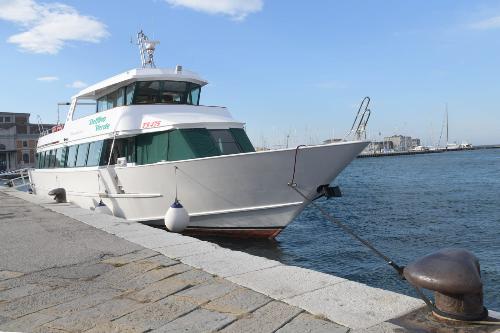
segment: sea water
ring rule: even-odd
[[[500,311],[500,149],[480,150],[406,156],[357,159],[351,163],[332,184],[341,186],[343,197],[327,200],[321,199],[316,202],[357,232],[400,265],[404,265],[420,257],[446,247],[458,247],[470,250],[479,258],[484,286],[484,302],[488,308]],[[309,206],[273,241],[216,240],[221,245],[278,260],[285,264],[294,265],[331,274],[377,287],[415,296],[413,289],[398,277],[393,269],[332,223],[325,220],[317,210]]]

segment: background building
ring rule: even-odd
[[[394,136],[386,137],[384,138],[384,142],[392,142],[393,148],[396,151],[408,151],[413,147],[412,144],[412,139],[410,136],[396,135],[392,135]]]
[[[40,135],[40,132],[48,129],[55,125],[49,124],[35,124],[29,123],[30,113],[14,113],[0,112],[0,172],[18,169],[28,167],[33,167],[35,164],[35,156],[37,141]]]

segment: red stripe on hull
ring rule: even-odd
[[[224,229],[202,228],[189,227],[182,233],[186,235],[203,236],[217,236],[239,238],[263,238],[272,239],[276,237],[283,229],[282,228],[268,229]]]

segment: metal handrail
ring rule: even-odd
[[[369,105],[371,100],[369,96],[363,97],[363,99],[359,107],[355,118],[351,128],[346,137],[346,138],[354,134],[355,134],[357,140],[366,139],[366,127],[369,120],[371,114],[371,110],[369,109]]]

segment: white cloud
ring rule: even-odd
[[[88,86],[88,84],[82,81],[78,80],[75,81],[70,84],[67,84],[66,87],[71,88],[80,89],[84,88]]]
[[[233,19],[240,21],[245,19],[247,15],[260,11],[263,6],[263,0],[164,0],[172,6],[183,6],[194,10],[211,14],[221,14],[229,16]]]
[[[39,77],[35,80],[46,82],[51,82],[59,80],[59,78],[55,76],[42,76],[44,77]]]
[[[57,54],[67,41],[81,41],[97,43],[102,39],[109,35],[104,24],[93,17],[81,15],[72,7],[60,3],[44,4],[39,4],[34,0],[0,0],[0,19],[12,22],[21,25],[23,32],[13,35],[8,38],[8,42],[17,44],[22,50],[35,53]]]
[[[492,17],[476,22],[475,22],[469,25],[470,28],[478,30],[484,30],[495,29],[500,28],[500,16],[494,16],[496,17]]]

